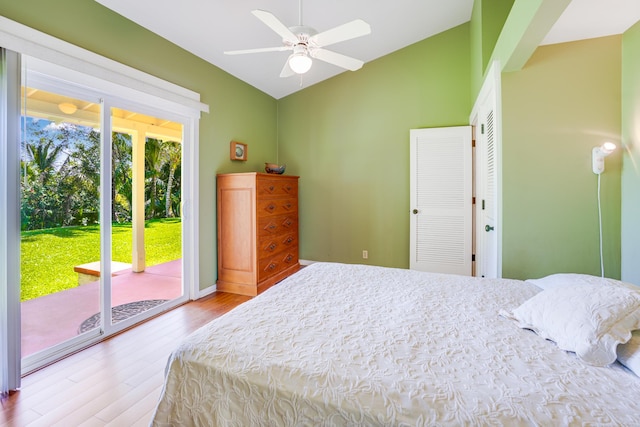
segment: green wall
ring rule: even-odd
[[[200,221],[199,225],[200,289],[213,285],[217,277],[216,231],[215,218],[215,176],[217,172],[253,171],[262,169],[265,159],[271,159],[277,150],[276,146],[277,104],[276,100],[147,30],[93,1],[61,0],[0,0],[0,15],[94,52],[192,90],[201,94],[201,101],[210,106],[210,113],[202,115],[200,123],[199,167],[200,171]],[[249,160],[245,162],[233,162],[229,160],[229,144],[232,139],[249,144]]]
[[[470,67],[471,93],[474,101],[482,85],[484,74],[483,58],[482,17],[482,0],[475,0],[473,3],[472,13],[470,21]]]
[[[474,0],[470,22],[471,30],[471,93],[474,100],[479,92],[484,80],[488,67],[493,60],[501,61],[502,67],[512,52],[503,52],[504,48],[499,43],[499,38],[503,37],[502,45],[506,44],[504,38],[508,39],[509,44],[515,44],[521,35],[510,31],[507,25],[507,32],[503,31],[508,19],[515,20],[509,15],[515,3],[519,8],[523,1],[531,0]],[[516,24],[520,28],[527,24],[531,18],[530,14]],[[496,49],[501,51],[495,53]]]
[[[473,3],[481,3],[482,41],[482,70],[486,71],[495,46],[497,42],[503,27],[515,0],[477,0]]]
[[[622,60],[622,133],[624,149],[622,176],[622,279],[626,281],[640,285],[640,141],[640,54],[640,21],[623,35]]]
[[[621,36],[613,36],[590,40],[539,47],[522,71],[502,74],[503,124],[503,277],[532,278],[558,272],[577,272],[600,275],[597,198],[597,176],[591,170],[591,149],[608,140],[620,145],[621,113]],[[602,176],[602,199],[605,269],[607,277],[620,277],[620,179],[621,155],[619,150],[606,159],[606,168]]]
[[[470,90],[470,71],[469,24],[465,24],[368,63],[357,73],[347,72],[278,101],[278,128],[279,162],[287,164],[287,173],[300,174],[300,255],[301,259],[409,267],[409,130],[413,128],[461,125],[467,124],[471,107]],[[364,249],[369,251],[368,261],[361,258]]]

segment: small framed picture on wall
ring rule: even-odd
[[[230,156],[231,160],[235,160],[246,161],[247,159],[248,149],[247,144],[242,143],[235,141],[231,141],[230,146]]]

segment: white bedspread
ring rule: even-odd
[[[522,281],[481,279],[357,265],[318,263],[310,266],[190,335],[173,353],[168,363],[166,383],[152,424],[158,426],[261,426],[382,425],[386,426],[461,425],[640,425],[640,379],[618,364],[603,368],[587,366],[574,355],[497,315],[501,308],[512,309],[541,290]]]

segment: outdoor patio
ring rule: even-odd
[[[64,291],[27,301],[21,303],[22,345],[22,357],[27,356],[76,336],[82,323],[99,312],[99,281],[94,281]],[[182,294],[181,275],[181,259],[146,268],[143,273],[135,273],[128,269],[120,271],[112,277],[112,307],[139,301],[152,300],[169,300],[177,298]]]

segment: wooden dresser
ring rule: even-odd
[[[298,177],[260,173],[217,174],[217,207],[218,271],[217,290],[251,296],[255,296],[299,269],[298,248]]]

